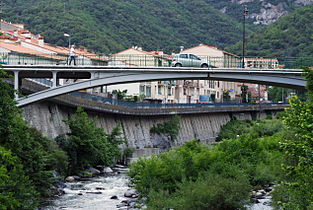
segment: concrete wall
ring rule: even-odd
[[[226,113],[213,113],[193,115],[181,115],[181,128],[178,136],[178,140],[174,142],[169,142],[167,136],[161,136],[153,134],[150,134],[150,130],[153,125],[169,120],[170,116],[163,116],[145,117],[121,115],[87,111],[88,115],[91,117],[97,117],[96,125],[103,128],[105,132],[109,132],[120,122],[124,136],[128,139],[129,146],[137,149],[159,147],[165,149],[169,147],[182,145],[185,141],[189,141],[196,138],[206,143],[213,143],[215,138],[220,130],[220,127],[228,122],[232,116],[242,120],[255,118],[257,115],[249,112],[232,114]],[[25,120],[33,127],[34,127],[41,131],[45,135],[54,138],[60,134],[64,134],[69,131],[63,120],[67,120],[69,116],[75,112],[74,108],[58,105],[47,102],[43,102],[27,106],[23,108]],[[266,114],[262,113],[261,118],[265,118]]]

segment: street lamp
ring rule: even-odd
[[[65,33],[64,32],[64,36],[69,38],[69,57],[70,55],[71,41],[71,36],[69,34]],[[68,60],[67,62],[69,62]]]
[[[69,49],[71,45],[71,36],[69,34],[65,33],[64,34],[65,37],[69,37]]]
[[[242,64],[242,68],[245,68],[244,59],[245,61],[245,21],[246,17],[248,14],[248,10],[246,5],[244,6],[243,17],[243,50],[242,48],[243,52],[242,54],[243,54]]]

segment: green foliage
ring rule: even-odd
[[[117,99],[120,100],[122,100],[126,97],[127,89],[126,89],[122,91],[118,90],[114,90],[113,89],[112,94],[116,94],[117,95]]]
[[[313,108],[312,95],[313,91],[312,86],[313,77],[312,71],[305,69],[306,72],[307,86],[309,94],[309,98],[307,102],[302,102],[296,96],[290,99],[291,108],[286,110],[286,115],[283,119],[286,126],[292,132],[290,136],[281,142],[281,146],[286,156],[289,161],[284,164],[283,167],[286,176],[281,185],[274,194],[275,205],[287,209],[313,209],[313,188],[312,190],[313,180],[312,176],[313,172]]]
[[[136,187],[143,195],[148,197],[148,207],[152,209],[203,209],[209,206],[213,209],[234,209],[243,208],[249,197],[249,192],[252,186],[256,187],[276,182],[280,179],[282,170],[280,166],[284,160],[283,155],[280,150],[279,143],[281,139],[281,135],[264,137],[260,138],[254,137],[259,135],[257,131],[251,129],[250,133],[246,134],[234,139],[225,140],[211,147],[200,143],[196,140],[186,143],[181,147],[148,159],[141,158],[130,166],[129,176]]]
[[[246,56],[264,56],[281,58],[280,60],[280,64],[284,64],[288,68],[298,68],[302,65],[308,65],[312,66],[313,48],[312,39],[313,29],[312,25],[313,13],[313,6],[312,4],[297,10],[286,17],[282,17],[276,22],[271,24],[267,27],[258,32],[256,32],[247,37]],[[242,43],[238,42],[237,44],[227,49],[229,51],[240,55],[242,51]],[[284,57],[301,57],[303,58],[288,60],[284,59]]]
[[[178,191],[170,195],[166,190],[156,191],[152,190],[149,195],[149,199],[148,203],[149,209],[179,209],[183,210],[196,209],[213,209],[238,209],[243,207],[247,202],[248,195],[250,190],[248,181],[242,173],[238,169],[233,172],[238,172],[235,179],[219,174],[209,172],[202,176],[194,182],[190,181],[185,181],[179,185]],[[234,169],[235,168],[230,166],[228,170]]]
[[[163,124],[157,124],[157,126],[153,126],[150,130],[151,133],[155,133],[160,135],[161,134],[168,134],[171,138],[172,141],[176,140],[177,137],[180,129],[180,116],[176,115],[171,117],[170,121],[162,123]]]
[[[29,180],[24,179],[26,186],[30,181],[34,188],[30,187],[30,191],[29,195],[25,195],[25,201],[21,200],[19,201],[20,203],[27,202],[31,199],[34,200],[31,204],[34,209],[43,197],[49,196],[53,193],[51,190],[52,185],[55,183],[55,179],[53,175],[54,170],[57,169],[57,160],[56,156],[59,151],[57,148],[52,146],[52,140],[42,136],[39,132],[34,129],[29,127],[23,119],[20,111],[17,107],[14,98],[14,90],[9,85],[0,78],[0,145],[6,149],[11,151],[13,155],[17,158],[17,163],[22,165],[24,173],[21,173],[21,176],[28,176]],[[14,174],[10,175],[13,179]],[[24,208],[28,208],[26,204]],[[23,185],[21,180],[21,185]]]
[[[249,128],[249,126],[252,124],[248,121],[242,121],[234,119],[229,122],[221,127],[221,129],[216,139],[216,141],[220,141],[225,139],[236,138],[237,136],[248,132]]]
[[[121,133],[119,125],[114,128],[110,134],[106,134],[103,129],[95,127],[95,119],[88,119],[88,115],[83,110],[81,107],[78,107],[77,112],[70,117],[71,118],[64,122],[68,125],[70,129],[70,133],[67,134],[68,137],[60,136],[57,141],[61,148],[67,152],[69,159],[69,173],[74,173],[79,172],[91,166],[102,165],[110,165],[114,163],[115,159],[121,156],[120,152],[119,145],[125,141],[120,138]]]
[[[44,36],[48,43],[53,43],[64,46],[68,46],[68,38],[63,36],[65,32],[71,35],[71,42],[77,45],[81,45],[98,52],[107,53],[114,53],[130,47],[133,45],[141,46],[147,50],[152,50],[163,49],[168,52],[179,51],[179,46],[183,45],[189,47],[204,43],[222,48],[228,45],[233,44],[242,38],[238,30],[241,26],[238,21],[234,20],[231,16],[226,15],[214,8],[212,3],[205,0],[195,0],[191,3],[185,0],[181,1],[169,1],[165,0],[155,1],[144,1],[134,0],[130,1],[102,0],[97,0],[81,1],[77,0],[65,1],[51,0],[48,2],[44,0],[28,0],[20,1],[4,0],[3,19],[16,23],[25,24],[25,28],[29,29],[34,33],[39,33]]]
[[[23,167],[20,163],[17,157],[14,157],[11,152],[0,146],[0,209],[35,209],[33,208],[39,204],[36,198],[38,194],[32,185],[31,180],[24,174]]]

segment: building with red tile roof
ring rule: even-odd
[[[1,19],[1,33],[3,34],[0,38],[0,52],[2,61],[12,64],[17,64],[21,63],[26,64],[66,64],[69,54],[69,48],[56,46],[48,43],[44,43],[44,37],[39,34],[35,35],[25,29],[23,25],[19,24],[14,24],[6,22]],[[77,65],[107,65],[107,58],[101,57],[94,53],[87,52],[86,48],[80,47],[74,50],[77,56]]]

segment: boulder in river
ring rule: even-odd
[[[111,199],[117,199],[119,198],[115,195],[110,198]]]
[[[91,166],[88,170],[88,173],[89,171],[92,175],[93,176],[99,175],[101,172],[99,170],[92,167]]]
[[[132,198],[132,196],[139,194],[138,193],[136,190],[132,189],[130,190],[129,190],[123,194],[125,195],[123,196],[127,197]]]
[[[113,171],[110,167],[106,167],[103,169],[103,173],[113,173]]]
[[[70,176],[66,177],[65,181],[67,182],[71,182],[75,181],[75,178],[73,176]]]

